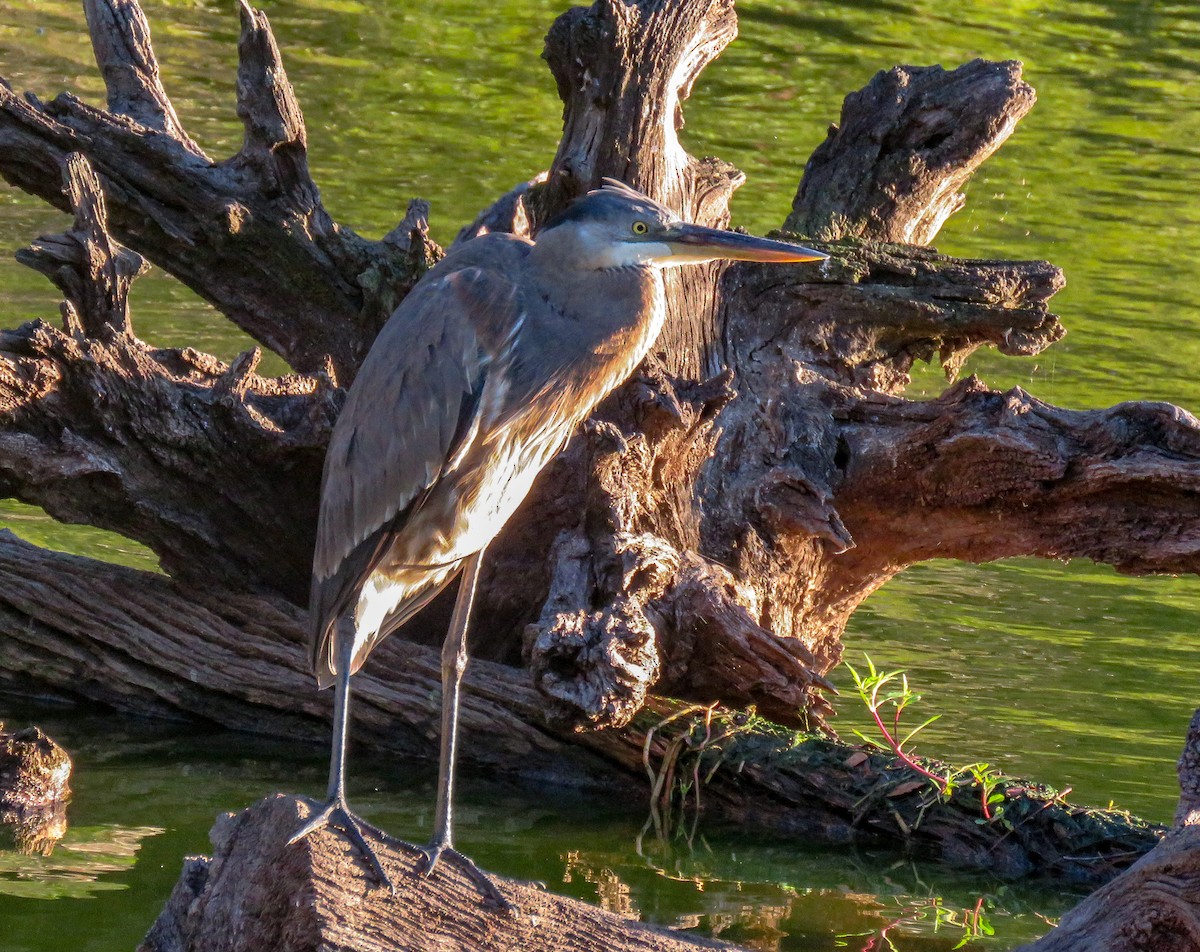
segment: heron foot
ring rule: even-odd
[[[444,857],[458,864],[475,884],[483,897],[485,906],[513,917],[517,912],[516,908],[502,895],[487,873],[481,869],[469,858],[446,843],[433,843],[419,850],[425,855],[418,871],[424,877],[431,876],[439,862]]]
[[[329,827],[340,830],[366,862],[375,879],[394,896],[396,892],[395,884],[384,870],[375,852],[363,835],[364,830],[388,844],[420,849],[395,839],[351,812],[343,798],[335,797],[324,804],[305,825],[289,839],[288,845],[292,845],[315,831]]]

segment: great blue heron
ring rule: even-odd
[[[360,369],[334,430],[325,463],[310,608],[311,662],[320,686],[336,685],[333,742],[327,803],[291,840],[330,824],[342,829],[384,885],[392,886],[361,830],[368,825],[351,813],[345,799],[345,753],[351,678],[377,643],[407,622],[461,571],[462,582],[442,654],[443,700],[440,770],[433,839],[425,851],[427,874],[445,852],[460,859],[492,900],[504,903],[486,876],[452,847],[452,796],[459,689],[466,662],[466,634],[483,552],[527,494],[534,479],[601,399],[629,376],[654,344],[665,315],[662,267],[722,259],[787,262],[820,260],[827,256],[808,248],[689,224],[652,199],[616,181],[607,180],[543,227],[535,243],[504,233],[486,234],[456,247],[421,279],[386,323]]]

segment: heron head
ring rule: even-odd
[[[773,262],[823,261],[828,255],[803,246],[691,224],[682,220],[669,209],[641,193],[613,179],[604,179],[604,184],[577,200],[544,228],[538,238],[538,243],[560,244],[571,248],[572,254],[584,267],[600,269],[646,266],[667,267],[722,259]]]

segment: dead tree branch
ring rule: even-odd
[[[71,207],[61,188],[59,170],[72,152],[84,155],[97,172],[107,199],[111,232],[117,240],[183,281],[250,335],[303,373],[333,367],[342,383],[349,381],[383,321],[439,251],[418,227],[379,243],[366,240],[329,218],[308,170],[304,123],[265,16],[241,3],[242,32],[239,44],[238,113],[247,131],[242,150],[222,162],[209,159],[183,129],[160,82],[147,21],[136,0],[92,0],[86,5],[97,58],[109,92],[109,111],[98,110],[65,93],[46,105],[0,84],[0,172],[9,182],[67,211]]]
[[[980,164],[1002,145],[1035,103],[1035,90],[1021,79],[1021,64],[1014,61],[995,63],[977,59],[952,71],[939,67],[898,67],[878,73],[864,89],[845,97],[840,123],[831,126],[827,138],[810,158],[784,228],[826,240],[853,237],[917,245],[931,244],[947,218],[966,204],[961,189]]]
[[[698,759],[705,775],[721,760],[703,791],[703,810],[708,823],[736,822],[746,828],[827,843],[891,843],[948,863],[1014,877],[1049,872],[1078,881],[1102,882],[1157,842],[1158,829],[1115,811],[1087,811],[1056,799],[1054,792],[1012,779],[1005,814],[1021,820],[1016,836],[999,825],[979,825],[978,791],[966,783],[955,800],[931,802],[929,784],[911,785],[914,774],[892,758],[784,729],[738,712],[720,711],[706,719],[719,728],[706,734],[704,714],[676,701],[651,698],[627,727],[579,733],[550,710],[526,673],[507,665],[476,661],[468,668],[462,714],[464,754],[477,764],[561,779],[561,783],[619,792],[638,803],[644,798],[645,750],[656,765],[681,756]],[[326,738],[331,697],[312,691],[304,662],[302,614],[283,600],[213,588],[198,596],[166,577],[36,548],[4,532],[0,535],[0,681],[0,686],[28,691],[30,684],[65,697],[92,700],[142,714],[190,717],[241,730],[292,737]],[[439,650],[395,639],[384,643],[356,679],[355,737],[375,750],[428,758],[436,750],[440,703]]]

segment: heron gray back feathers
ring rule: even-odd
[[[666,309],[661,267],[722,258],[776,261],[812,260],[823,255],[797,246],[688,224],[660,203],[610,179],[544,226],[535,243],[506,234],[487,234],[457,246],[420,280],[385,324],[361,368],[337,422],[326,459],[310,601],[312,662],[323,684],[334,675],[333,626],[339,615],[354,612],[354,670],[376,644],[452,579],[461,561],[486,547],[528,492],[535,476],[601,399],[630,375],[656,340]]]
[[[500,530],[487,525],[516,506],[480,494],[495,493],[493,469],[513,470],[506,479],[524,486],[555,452],[595,402],[628,375],[630,361],[640,361],[645,345],[629,336],[650,317],[645,304],[653,296],[641,285],[658,281],[656,273],[608,289],[600,272],[573,264],[570,242],[559,242],[562,253],[535,255],[537,245],[498,233],[463,243],[424,277],[388,321],[361,368],[338,420],[326,459],[310,605],[312,663],[322,683],[334,675],[333,624],[338,615],[354,610],[360,622],[366,621],[364,594],[368,581],[394,602],[374,630],[361,632],[355,667],[381,638],[454,578],[457,561],[469,554],[454,542]],[[493,518],[470,507],[494,506]]]

